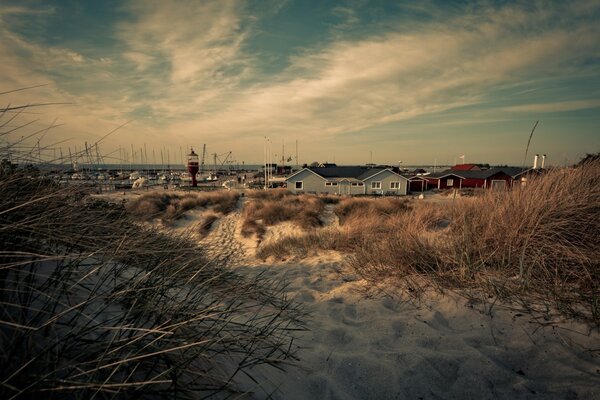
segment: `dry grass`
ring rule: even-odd
[[[183,217],[187,211],[198,208],[205,208],[210,209],[217,213],[225,215],[236,209],[239,197],[239,193],[232,191],[217,191],[213,192],[189,193],[184,195],[176,194],[148,193],[128,202],[125,207],[130,214],[139,218],[146,220],[150,220],[160,218],[163,223],[170,223]]]
[[[201,237],[203,237],[207,236],[214,223],[215,222],[220,218],[219,215],[211,212],[210,212],[203,215],[200,223],[197,224],[198,233],[199,233]]]
[[[298,196],[281,194],[286,192],[277,192],[271,197],[263,195],[258,196],[254,196],[253,201],[248,202],[244,209],[244,222],[242,228],[242,234],[247,237],[253,234],[260,236],[265,233],[265,226],[271,226],[284,221],[291,221],[303,229],[307,229],[317,227],[321,225],[319,217],[324,207],[324,203],[319,197],[307,195],[302,195]]]
[[[403,214],[410,209],[410,202],[404,199],[392,197],[378,199],[366,198],[343,198],[335,208],[335,212],[339,219],[341,225],[350,225],[355,221],[371,220],[386,223],[386,219],[392,218],[398,215]]]
[[[490,296],[548,310],[557,310],[561,313],[596,323],[600,323],[600,247],[596,245],[600,232],[600,163],[595,161],[573,169],[558,169],[530,180],[525,187],[515,186],[512,190],[503,192],[483,191],[474,197],[459,199],[446,205],[390,199],[343,198],[335,209],[341,224],[337,231],[313,231],[263,246],[256,254],[261,258],[309,254],[315,249],[341,250],[350,254],[350,264],[360,275],[373,282],[389,281],[392,277],[400,286],[415,288],[421,282],[464,290],[485,299]]]
[[[13,174],[0,180],[0,324],[0,380],[0,396],[5,399],[38,397],[51,398],[73,398],[147,396],[188,398],[236,391],[233,376],[259,364],[275,365],[292,356],[292,335],[299,314],[277,285],[263,277],[248,280],[222,266],[212,264],[194,244],[183,237],[173,238],[142,228],[130,221],[124,209],[101,202],[90,202],[83,193]]]
[[[35,169],[1,168],[0,173],[0,360],[0,398],[6,399],[203,398],[241,397],[241,392],[257,388],[239,387],[237,377],[252,378],[252,366],[261,365],[280,367],[294,357],[293,332],[300,327],[299,318],[302,314],[294,304],[287,300],[282,287],[264,276],[244,277],[206,258],[202,251],[188,238],[161,235],[158,231],[140,227],[123,207],[93,200],[74,186],[60,187],[36,175]],[[234,195],[212,195],[204,197],[175,199],[145,198],[130,213],[159,215],[172,206],[174,215],[191,207],[212,205],[216,212],[227,212],[234,207]],[[33,159],[37,151],[26,149],[24,154],[10,154],[21,160]],[[14,118],[0,109],[0,126]],[[17,151],[8,144],[1,152],[7,154]]]
[[[600,323],[599,293],[600,285],[600,249],[595,245],[600,227],[600,164],[596,163],[575,169],[556,170],[529,181],[526,187],[517,187],[502,193],[488,191],[480,197],[459,202],[444,212],[450,224],[441,234],[433,235],[419,223],[419,216],[412,213],[397,224],[405,229],[389,230],[385,236],[357,247],[352,265],[368,279],[379,280],[386,276],[405,277],[414,274],[424,275],[445,286],[464,288],[512,300],[523,299],[531,304],[537,302],[547,309],[557,309],[566,314]]]
[[[261,246],[256,250],[256,257],[264,260],[271,256],[282,259],[290,256],[305,257],[312,254],[317,255],[319,250],[326,250],[349,251],[353,250],[352,242],[352,238],[343,232],[337,231],[330,231],[312,230],[309,232],[304,232],[295,236],[288,236]]]

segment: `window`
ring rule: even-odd
[[[358,183],[354,182],[350,184],[352,185],[350,186],[358,186]]]
[[[338,186],[338,183],[336,182],[332,182],[332,186]]]
[[[447,179],[447,186],[453,186],[453,179]]]
[[[364,183],[360,182],[359,181],[358,186],[362,186],[360,187],[364,186]]]
[[[295,182],[295,189],[298,190],[303,190],[303,181],[299,181]]]
[[[326,181],[325,186],[338,186],[338,183],[336,182],[327,182]]]
[[[330,186],[333,184],[331,182],[327,182],[326,181],[325,186]]]
[[[491,180],[491,187],[493,190],[497,190],[504,189],[507,187],[507,182],[503,180]]]
[[[400,189],[400,182],[398,181],[394,182],[390,182],[390,189]]]
[[[379,181],[375,181],[371,183],[371,188],[374,189],[381,189],[381,182]]]

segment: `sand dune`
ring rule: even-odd
[[[259,368],[253,370],[261,388],[256,391],[256,383],[242,376],[237,377],[238,383],[252,392],[248,398],[301,399],[600,399],[600,334],[585,325],[571,322],[541,324],[530,315],[499,304],[493,307],[470,304],[465,298],[453,293],[428,293],[418,305],[405,300],[384,283],[376,291],[345,266],[343,255],[332,251],[301,258],[259,261],[254,256],[260,240],[241,237],[241,210],[245,199],[241,197],[238,210],[222,218],[214,224],[208,236],[198,239],[198,243],[213,257],[246,274],[263,274],[286,285],[286,292],[304,306],[310,316],[306,322],[308,330],[297,334],[300,359],[284,371]],[[299,232],[292,224],[284,223],[268,229],[261,243]],[[179,231],[193,228],[201,212],[196,210],[173,229]],[[337,222],[334,215],[326,213],[322,218],[333,227]]]
[[[542,326],[529,315],[497,305],[490,311],[488,307],[475,306],[456,294],[428,294],[421,304],[416,305],[384,292],[370,290],[366,283],[344,266],[343,256],[335,252],[324,252],[318,256],[300,259],[257,261],[253,256],[257,242],[240,237],[241,219],[238,212],[223,218],[201,245],[211,244],[210,252],[216,251],[235,258],[235,268],[248,274],[262,273],[287,285],[287,293],[303,304],[310,317],[307,323],[308,331],[298,334],[298,343],[302,348],[299,362],[284,373],[263,372],[263,393],[254,393],[256,398],[295,399],[524,399],[534,398],[555,399],[600,399],[600,335],[577,323],[565,323]],[[279,236],[296,234],[298,230],[290,224],[282,224],[268,229],[265,240],[272,240]]]
[[[237,268],[253,273],[263,271],[289,284],[288,293],[304,304],[311,317],[308,323],[309,331],[300,336],[300,368],[290,368],[287,374],[270,375],[263,396],[274,390],[273,398],[282,399],[515,399],[539,398],[562,399],[568,398],[587,399],[600,398],[600,364],[598,360],[598,334],[590,335],[584,325],[565,324],[542,327],[522,313],[498,308],[492,311],[493,318],[468,305],[465,300],[456,295],[431,295],[419,306],[382,294],[365,297],[364,283],[343,268],[339,255],[330,254],[298,262]]]

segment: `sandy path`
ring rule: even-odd
[[[249,260],[249,253],[246,249],[248,245],[239,240],[239,236],[241,217],[241,212],[244,202],[244,198],[238,199],[238,208],[233,212],[221,218],[215,222],[211,228],[210,234],[199,241],[200,246],[205,249],[209,258],[233,267],[246,263],[247,264]]]

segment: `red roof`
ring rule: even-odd
[[[474,164],[457,164],[451,168],[451,170],[458,171],[478,171],[482,169],[478,166],[479,165]]]

